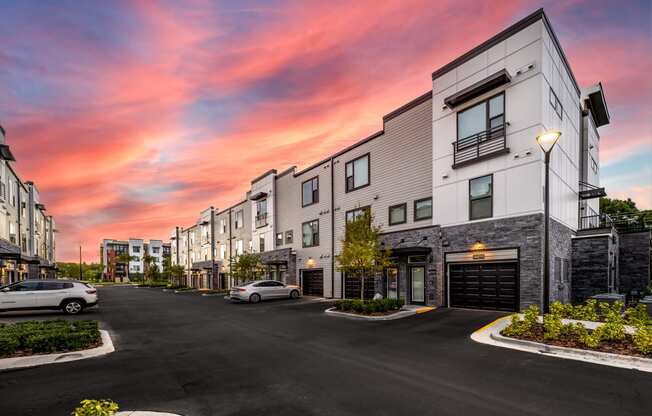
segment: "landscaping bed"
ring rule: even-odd
[[[0,358],[16,357],[83,350],[97,347],[102,344],[101,337],[97,321],[86,320],[80,321],[50,320],[52,321],[29,321],[11,324],[0,324]]]
[[[621,302],[597,304],[591,301],[586,304],[577,306],[567,305],[555,302],[550,306],[550,313],[545,315],[540,319],[538,306],[532,306],[526,310],[523,319],[518,315],[513,316],[511,324],[501,331],[501,335],[508,337],[562,347],[581,349],[646,358],[652,358],[652,324],[643,305],[625,310]],[[581,317],[583,321],[600,322],[597,326],[589,330],[583,322],[569,322],[568,319],[577,319]]]
[[[334,308],[336,311],[367,316],[384,316],[391,315],[400,311],[405,301],[398,299],[385,299],[364,301],[355,299],[351,300],[345,299],[343,300],[339,300],[334,303]]]

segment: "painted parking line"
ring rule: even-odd
[[[419,307],[421,308],[417,308],[416,311],[417,314],[421,314],[429,312],[436,309],[435,307]]]

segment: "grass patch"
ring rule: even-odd
[[[49,321],[28,321],[11,324],[0,324],[0,358],[74,351],[96,347],[102,343],[97,321],[86,320],[80,321],[53,320]]]

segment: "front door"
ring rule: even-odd
[[[421,304],[425,303],[425,266],[411,266],[410,269],[410,297],[411,303]]]

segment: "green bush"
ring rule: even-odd
[[[72,414],[72,416],[112,416],[120,409],[117,403],[111,400],[104,400],[83,400],[80,404],[81,406],[77,407]]]
[[[645,355],[652,355],[652,326],[639,326],[633,336],[633,340],[634,346],[636,350]]]
[[[636,327],[648,325],[652,325],[652,321],[648,315],[646,305],[642,304],[639,304],[634,307],[627,308],[625,314],[627,323],[631,325]]]
[[[0,326],[0,357],[10,356],[19,351],[31,353],[48,353],[62,351],[69,351],[83,349],[100,341],[101,339],[97,321],[83,321],[69,322],[64,320],[41,321],[30,321]]]
[[[596,306],[597,302],[595,300],[591,299],[586,301],[585,305],[580,305],[572,306],[572,312],[570,316],[566,317],[577,320],[594,321],[598,321],[598,316],[596,310]]]
[[[346,312],[350,311],[356,313],[368,314],[379,313],[384,313],[400,309],[403,305],[405,301],[398,299],[391,299],[369,300],[365,301],[354,299],[337,300],[334,305],[336,310]]]
[[[579,339],[580,343],[587,347],[591,348],[595,348],[599,345],[603,338],[604,333],[603,326],[598,327],[590,332],[585,328],[583,324],[577,323],[574,327],[574,331],[577,335]]]

